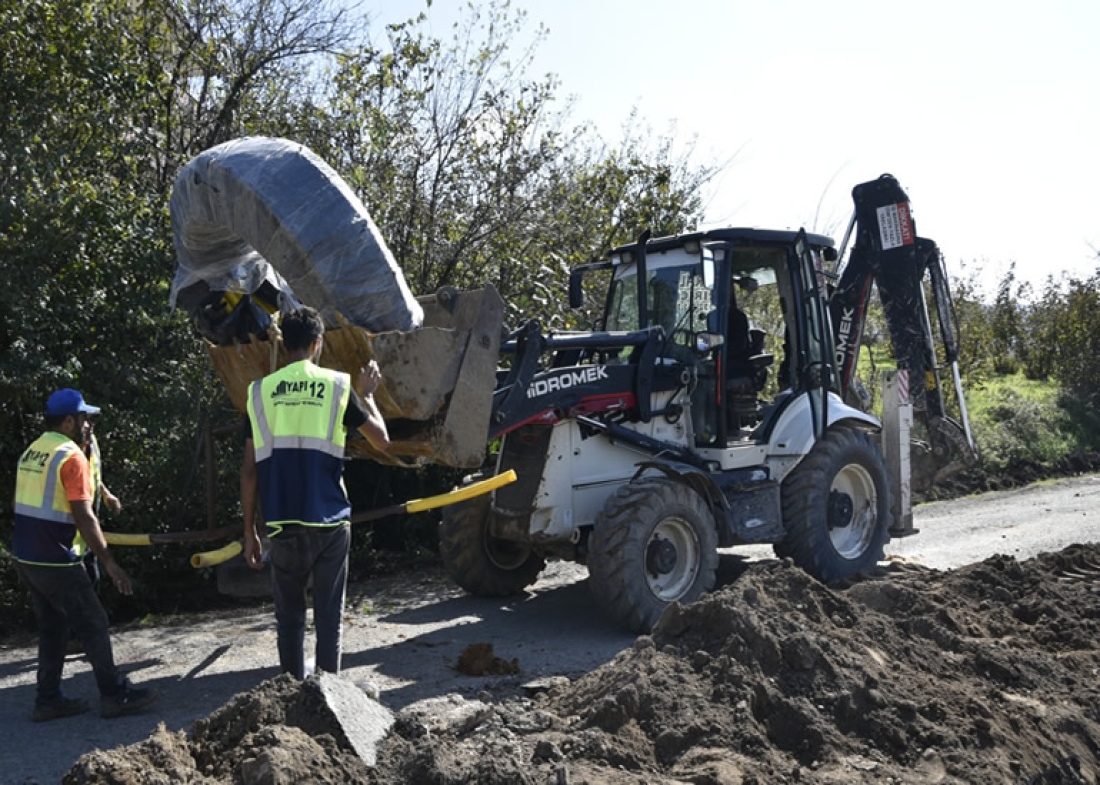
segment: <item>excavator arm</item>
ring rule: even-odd
[[[958,365],[958,343],[957,324],[941,254],[935,242],[917,235],[907,195],[893,176],[887,174],[852,189],[855,210],[849,231],[856,229],[849,260],[840,272],[829,306],[836,336],[836,360],[840,393],[845,400],[858,404],[854,388],[859,348],[865,324],[872,284],[877,287],[898,368],[908,370],[910,400],[916,418],[923,424],[927,441],[912,445],[913,490],[926,490],[940,480],[976,462],[977,452],[970,430]],[[939,343],[935,340],[927,299],[931,294],[939,333]],[[949,370],[955,393],[953,401],[944,391],[943,377]],[[958,417],[948,415],[949,400]]]

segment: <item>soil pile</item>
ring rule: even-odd
[[[65,783],[269,783],[296,782],[387,783],[761,783],[1029,783],[1100,783],[1100,546],[1077,546],[1022,562],[1002,556],[946,573],[896,562],[845,586],[824,587],[788,562],[753,562],[733,583],[687,607],[671,606],[653,630],[606,665],[571,683],[556,684],[538,695],[491,704],[455,699],[467,708],[434,716],[412,705],[401,712],[369,768],[338,732],[320,720],[311,680],[273,679],[195,724],[191,734],[159,732],[142,744],[83,756],[65,778]]]

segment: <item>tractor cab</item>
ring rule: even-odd
[[[659,327],[663,343],[657,362],[683,364],[689,383],[693,445],[696,450],[724,450],[731,446],[767,443],[777,416],[796,393],[815,390],[814,419],[824,423],[825,392],[832,386],[832,333],[829,328],[823,269],[836,253],[830,238],[793,232],[730,228],[648,240],[618,247],[600,267],[613,269],[604,312],[604,327],[610,331],[638,331]],[[598,265],[586,265],[576,271],[577,276]]]

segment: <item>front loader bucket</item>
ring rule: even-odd
[[[434,295],[416,298],[424,311],[423,327],[414,330],[373,333],[340,319],[341,327],[327,330],[320,365],[353,375],[372,359],[377,361],[384,378],[374,396],[390,432],[391,448],[385,453],[374,450],[364,438],[349,435],[347,457],[367,457],[381,463],[406,466],[426,462],[464,468],[479,468],[484,462],[503,321],[503,302],[494,287],[462,293],[446,287]],[[260,340],[253,336],[250,343],[231,346],[207,345],[207,350],[235,408],[245,413],[248,384],[285,365],[285,352],[280,341]]]

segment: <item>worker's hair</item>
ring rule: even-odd
[[[316,338],[324,334],[324,324],[319,314],[314,308],[307,306],[303,306],[284,315],[280,322],[280,328],[284,344],[288,350],[295,351],[307,349]]]

